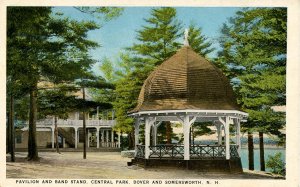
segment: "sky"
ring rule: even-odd
[[[112,59],[117,58],[119,53],[126,47],[132,46],[132,44],[137,42],[136,38],[137,32],[135,31],[142,29],[142,26],[146,25],[145,19],[149,18],[152,7],[126,7],[120,16],[108,22],[104,23],[100,29],[89,32],[88,37],[93,40],[99,43],[102,46],[91,51],[91,56],[98,61],[93,69],[96,74],[101,74],[99,67],[101,60],[105,57]],[[220,30],[223,24],[227,21],[229,17],[232,17],[239,8],[237,7],[176,7],[177,11],[177,18],[182,24],[183,28],[188,28],[191,22],[197,27],[202,27],[202,33],[212,42],[214,47],[218,49],[218,44],[217,40],[220,34]],[[64,13],[64,15],[77,20],[93,20],[97,21],[96,19],[89,15],[81,13],[72,7],[54,7],[54,12],[58,11]],[[215,55],[216,51],[210,55],[211,57]],[[183,35],[182,37],[182,43],[183,41]]]

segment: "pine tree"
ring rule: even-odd
[[[110,62],[106,58],[101,68],[107,79],[111,79],[116,85],[116,89],[113,94],[115,98],[112,100],[116,114],[117,125],[115,127],[118,131],[122,133],[124,132],[129,134],[129,147],[132,148],[134,136],[132,127],[133,119],[127,116],[127,112],[133,109],[136,105],[137,99],[143,82],[156,65],[160,64],[169,57],[175,53],[179,46],[180,45],[176,41],[179,35],[180,25],[176,18],[176,10],[172,8],[157,8],[151,10],[151,17],[145,20],[147,25],[137,32],[137,38],[139,42],[131,47],[127,48],[127,52],[120,54],[120,58],[115,62]],[[115,64],[115,71],[112,73],[112,64]]]
[[[253,158],[253,145],[252,134],[255,130],[260,132],[260,140],[263,141],[263,133],[269,133],[277,135],[282,138],[284,138],[280,131],[285,124],[284,114],[272,110],[271,106],[281,105],[285,104],[286,56],[286,19],[287,17],[285,8],[251,8],[242,10],[237,12],[235,17],[231,18],[228,24],[223,24],[221,42],[222,50],[219,54],[218,64],[226,68],[227,75],[231,78],[234,85],[235,92],[238,97],[238,101],[244,111],[249,112],[249,119],[243,126],[244,130],[248,131],[249,165],[249,169],[254,169]],[[261,169],[264,170],[264,161],[263,154],[261,154]],[[263,147],[261,147],[261,153],[263,153]]]
[[[151,10],[151,17],[145,20],[147,24],[142,29],[137,32],[137,38],[139,43],[133,45],[129,50],[135,54],[140,59],[137,59],[136,69],[127,77],[132,84],[131,88],[135,88],[136,90],[140,91],[141,88],[144,81],[155,66],[159,65],[174,54],[175,54],[181,44],[176,41],[181,35],[181,25],[176,18],[176,9],[168,7],[164,7],[162,8],[155,8]],[[171,123],[166,121],[166,124],[161,124],[167,126],[167,143],[171,143]],[[136,103],[137,98],[139,93],[132,92],[136,94],[132,97],[131,103]],[[132,106],[121,113],[125,115],[127,111],[131,110],[135,106]],[[118,116],[122,118],[127,118],[127,116]],[[131,76],[137,76],[139,79],[134,78]],[[131,132],[132,138],[134,134]],[[131,122],[133,120],[127,119]]]
[[[183,41],[183,34],[181,24],[176,17],[176,9],[167,7],[162,8],[155,8],[151,10],[151,16],[145,20],[146,24],[141,28],[143,29],[137,31],[137,38],[138,42],[131,47],[128,48],[129,55],[123,56],[118,64],[112,63],[109,64],[116,64],[115,69],[123,69],[115,72],[116,85],[114,107],[117,114],[117,128],[122,129],[122,131],[130,134],[129,137],[133,137],[132,128],[133,124],[133,120],[127,116],[127,112],[131,110],[135,107],[139,93],[144,81],[155,67],[159,65],[174,54],[183,45],[177,41]],[[201,55],[205,56],[212,51],[211,44],[202,34],[200,28],[196,28],[196,26],[191,25],[190,30],[190,38],[189,38],[191,46]],[[170,132],[171,128],[170,122],[160,125],[160,129],[166,125],[167,143],[171,143],[172,132]],[[105,69],[107,70],[112,69],[111,66],[105,63]]]
[[[189,30],[188,40],[189,44],[194,51],[200,55],[204,57],[207,57],[208,54],[215,50],[216,49],[211,47],[212,43],[208,40],[209,39],[202,34],[202,29],[195,26],[195,24],[191,24],[189,27],[188,32]]]
[[[137,32],[137,38],[139,42],[138,44],[134,44],[130,49],[136,54],[142,57],[141,62],[143,65],[150,66],[151,70],[155,66],[160,64],[175,53],[180,46],[180,43],[177,42],[177,40],[181,35],[181,25],[176,18],[176,9],[168,7],[164,7],[162,8],[155,8],[151,10],[151,17],[145,20],[147,24],[142,29]]]
[[[33,160],[38,160],[36,136],[37,105],[38,89],[38,82],[41,80],[51,81],[55,83],[62,81],[70,81],[83,74],[86,70],[90,68],[93,61],[89,60],[90,58],[87,54],[89,48],[98,46],[95,42],[90,41],[86,39],[86,33],[90,30],[98,28],[93,22],[83,22],[71,21],[66,18],[61,19],[51,17],[51,8],[47,7],[8,7],[8,41],[8,50],[16,53],[8,53],[8,67],[9,71],[13,71],[18,70],[14,73],[19,73],[25,77],[26,82],[21,82],[28,90],[30,97],[30,104],[28,148],[28,159]]]

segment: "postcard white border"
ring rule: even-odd
[[[300,112],[299,108],[300,104],[299,100],[300,96],[299,87],[300,89],[300,71],[299,67],[300,61],[300,0],[158,0],[152,1],[148,0],[88,0],[84,1],[80,0],[32,0],[28,1],[8,0],[2,0],[0,3],[0,21],[1,25],[0,34],[0,55],[1,61],[0,66],[0,99],[1,97],[0,120],[2,127],[0,130],[0,145],[1,151],[0,168],[0,187],[23,186],[40,186],[38,185],[16,185],[14,179],[6,179],[5,136],[6,132],[5,128],[5,102],[6,84],[5,80],[6,70],[6,52],[5,48],[6,32],[6,6],[81,6],[85,5],[92,6],[179,6],[218,7],[222,6],[227,7],[288,7],[288,29],[287,62],[287,124],[286,129],[287,137],[286,158],[287,173],[286,180],[249,180],[227,179],[218,180],[220,184],[214,185],[212,184],[207,186],[231,186],[229,187],[252,186],[259,187],[276,186],[280,187],[285,186],[299,186],[300,170],[299,164],[300,156],[299,147],[300,149]],[[54,185],[46,186],[73,186],[75,185]],[[187,185],[190,186],[203,186],[201,185]],[[142,185],[145,186],[152,186],[150,185]]]

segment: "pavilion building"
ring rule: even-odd
[[[108,110],[104,111],[100,114],[97,107],[97,114],[91,115],[87,112],[85,117],[86,121],[87,141],[87,147],[97,151],[101,151],[110,150],[119,151],[121,144],[121,133],[114,130],[113,128],[116,123],[114,116],[114,111]],[[75,111],[68,114],[68,119],[58,119],[57,121],[59,146],[62,148],[70,148],[79,149],[83,147],[84,138],[83,131],[83,113],[79,111]],[[55,148],[55,121],[53,116],[49,116],[44,119],[37,120],[36,127],[37,137],[37,148]],[[16,131],[16,149],[22,150],[28,148],[28,131],[29,125],[26,121],[23,128]],[[78,90],[74,95],[79,98],[82,98],[82,92]],[[91,96],[87,94],[87,100],[92,100]],[[109,112],[112,116],[107,116]],[[45,85],[49,87],[53,85],[51,85]]]
[[[174,55],[164,62],[153,71],[145,81],[140,92],[136,108],[130,112],[130,116],[135,117],[135,156],[130,164],[139,164],[145,167],[158,166],[173,166],[204,171],[242,172],[242,168],[240,156],[241,145],[240,138],[240,122],[246,119],[248,114],[242,111],[238,105],[229,81],[225,75],[213,64],[195,52],[188,44],[187,39],[185,39],[185,45]],[[191,144],[190,137],[190,128],[196,122],[209,122],[217,128],[217,139],[215,145],[207,145]],[[183,132],[183,144],[157,144],[157,127],[166,121],[178,122],[182,124]],[[145,125],[144,131],[145,141],[141,143],[139,137],[140,125]],[[231,132],[235,134],[235,141],[230,141]],[[222,136],[226,142],[222,143]],[[234,128],[233,132],[229,131]]]

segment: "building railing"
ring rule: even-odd
[[[118,142],[100,142],[99,145],[101,147],[119,147]]]
[[[190,159],[221,159],[219,158],[225,159],[226,155],[225,150],[225,146],[223,145],[191,145],[190,148]],[[150,152],[149,159],[153,158],[164,159],[183,159],[184,157],[184,146],[182,145],[158,145],[154,146],[149,146]],[[145,156],[145,146],[143,145],[137,145],[136,147],[137,152],[136,157],[140,158],[144,158]],[[230,145],[230,157],[233,158],[239,157],[238,150],[238,145]]]
[[[116,121],[114,120],[86,120],[86,125],[90,127],[108,126],[111,127],[115,125]],[[57,122],[58,126],[61,127],[66,127],[75,126],[82,127],[83,125],[83,120],[75,120],[69,119],[65,120],[61,119],[58,119]],[[54,120],[52,119],[42,119],[44,120],[39,120],[37,121],[37,125],[42,126],[48,127],[53,125],[54,124]]]

